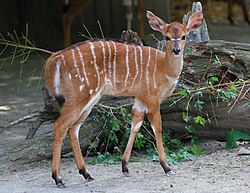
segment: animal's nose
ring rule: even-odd
[[[173,48],[173,53],[177,55],[179,54],[180,50],[180,48]]]

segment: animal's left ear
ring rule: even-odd
[[[202,25],[203,19],[203,13],[198,11],[198,12],[193,13],[189,18],[187,24],[186,29],[187,27],[187,33],[188,33],[198,28]]]

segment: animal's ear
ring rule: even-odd
[[[148,11],[147,11],[146,15],[148,19],[149,24],[153,30],[161,32],[164,36],[165,35],[164,30],[164,29],[167,24],[161,19],[153,14],[152,12]]]
[[[199,11],[194,13],[189,17],[187,24],[186,29],[187,27],[187,31],[188,33],[198,28],[202,25],[203,19],[203,13]]]

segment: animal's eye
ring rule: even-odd
[[[164,37],[166,38],[166,41],[171,41],[171,40],[168,36]]]
[[[186,38],[185,34],[184,36],[182,36],[181,40],[185,40]]]

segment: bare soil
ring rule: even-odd
[[[15,145],[23,142],[28,131],[28,124],[21,124],[10,128],[0,131],[0,193],[30,193],[73,192],[77,193],[100,192],[126,193],[139,192],[153,193],[158,192],[185,193],[209,193],[213,192],[224,193],[230,192],[245,193],[250,192],[250,156],[239,156],[238,152],[241,147],[231,150],[226,150],[222,142],[207,140],[200,142],[204,149],[205,154],[198,157],[193,161],[185,161],[171,167],[175,174],[170,176],[166,176],[158,162],[154,162],[148,159],[141,159],[139,162],[129,163],[130,176],[126,177],[121,173],[121,164],[104,164],[88,165],[88,169],[95,180],[88,182],[80,176],[72,158],[62,158],[61,173],[66,184],[67,188],[62,190],[56,187],[51,177],[50,164],[50,160],[44,160],[40,162],[32,163],[25,165],[21,165],[17,163],[12,163],[3,159],[7,150]],[[43,107],[41,93],[40,89],[42,84],[38,84],[42,67],[42,61],[39,61],[38,57],[33,55],[24,65],[21,81],[17,81],[21,67],[15,63],[11,65],[8,63],[3,66],[0,71],[0,126],[6,125],[7,123]],[[226,26],[226,30],[236,31],[237,33],[246,32],[240,35],[240,41],[245,37],[245,41],[249,41],[250,26],[244,26],[237,30],[235,26],[232,27]],[[51,124],[46,124],[36,133],[39,135],[52,130]],[[216,39],[223,39],[224,35],[217,25],[214,29]],[[224,36],[234,41],[238,39],[232,39],[232,33]],[[249,145],[245,143],[244,147],[250,149]],[[17,92],[20,85],[21,89]]]

